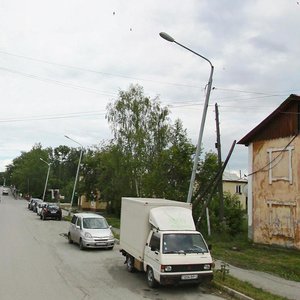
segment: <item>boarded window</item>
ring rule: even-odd
[[[283,202],[279,201],[269,200],[267,202],[269,209],[269,224],[270,232],[269,230],[271,236],[275,236],[283,238],[294,239],[295,237],[295,229],[296,207],[296,203],[292,201]]]
[[[292,146],[284,148],[272,148],[267,150],[269,159],[269,184],[272,184],[272,182],[280,180],[287,181],[291,184],[293,183],[292,172],[292,150],[295,148]]]

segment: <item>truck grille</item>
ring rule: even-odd
[[[192,265],[172,265],[172,272],[188,272],[199,271],[203,271],[204,269],[204,264],[196,264]]]

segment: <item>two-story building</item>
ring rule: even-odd
[[[249,228],[248,235],[255,243],[273,244],[300,249],[300,134],[300,96],[292,94],[273,112],[237,143],[247,145],[249,154],[248,159],[248,224]]]
[[[247,180],[245,177],[239,176],[236,174],[231,172],[225,171],[223,174],[222,180],[223,184],[223,192],[227,192],[231,194],[232,195],[236,195],[239,201],[241,209],[247,210]]]

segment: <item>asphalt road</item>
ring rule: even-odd
[[[68,222],[51,220],[43,221],[34,213],[27,209],[27,200],[16,200],[10,196],[4,196],[0,187],[1,198],[0,207],[0,236],[1,240],[0,255],[0,299],[7,300],[29,300],[41,299],[72,300],[83,299],[88,300],[97,299],[160,299],[172,299],[176,300],[205,299],[209,300],[222,299],[220,295],[214,295],[202,287],[181,286],[177,287],[161,287],[157,289],[151,289],[147,286],[145,274],[140,272],[129,274],[124,265],[124,259],[120,253],[118,245],[112,250],[92,250],[80,251],[77,245],[68,243],[66,237]]]

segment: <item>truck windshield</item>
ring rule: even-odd
[[[207,247],[204,241],[202,236],[199,234],[181,234],[174,233],[170,234],[164,234],[163,237],[163,253],[166,254],[175,254],[180,253],[178,254],[184,253],[182,254],[193,253],[207,253],[208,251]]]

